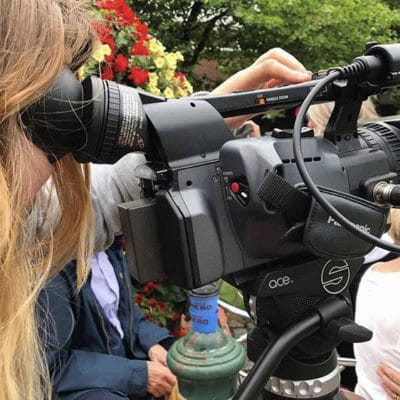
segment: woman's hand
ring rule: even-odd
[[[299,61],[294,56],[279,48],[275,48],[268,51],[260,57],[250,66],[238,72],[229,78],[218,87],[212,91],[212,94],[226,94],[238,91],[247,90],[269,88],[290,83],[299,83],[307,81],[311,79],[311,75]],[[237,128],[246,120],[252,117],[253,116],[247,116],[233,117],[225,120],[231,129]]]
[[[157,362],[163,365],[163,366],[167,366],[167,353],[166,349],[159,344],[155,344],[149,349],[148,354],[149,360],[152,361]]]
[[[400,372],[397,371],[385,364],[381,364],[378,370],[378,374],[382,380],[382,386],[385,391],[392,399],[396,400],[400,400]]]

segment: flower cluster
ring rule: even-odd
[[[147,24],[141,22],[133,10],[126,4],[125,0],[97,0],[94,12],[97,22],[96,27],[101,43],[94,53],[92,59],[84,68],[82,72],[83,77],[93,74],[98,74],[104,79],[116,81],[134,87],[139,87],[154,94],[169,97],[183,97],[191,94],[193,90],[191,85],[183,73],[176,71],[178,62],[183,61],[183,55],[179,52],[167,52],[162,44],[155,38],[150,35]]]
[[[136,286],[135,300],[136,304],[140,307],[143,312],[145,317],[160,326],[168,328],[174,336],[184,336],[187,330],[181,326],[182,317],[187,314],[188,308],[187,296],[185,291],[179,287],[162,282],[157,282],[149,281],[144,285]]]

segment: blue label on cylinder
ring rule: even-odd
[[[218,296],[210,297],[203,297],[205,298],[190,296],[190,305],[191,303],[190,311],[193,331],[200,333],[212,333],[216,331],[218,326]]]

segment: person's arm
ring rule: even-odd
[[[58,393],[83,390],[96,388],[113,390],[136,396],[145,396],[148,384],[148,365],[146,360],[130,360],[123,357],[87,351],[73,350],[73,337],[75,326],[81,312],[85,312],[80,303],[80,297],[76,290],[76,280],[74,266],[71,264],[48,282],[45,288],[40,294],[37,309],[40,335],[44,344],[47,363],[50,371],[54,391]]]
[[[118,204],[140,198],[140,187],[139,180],[135,177],[134,172],[136,167],[145,163],[146,161],[143,155],[131,153],[123,157],[116,163],[112,165],[96,164],[91,165],[92,179],[92,195],[95,217],[95,252],[107,249],[114,241],[116,235],[121,234],[121,226],[118,211]]]
[[[64,355],[63,359],[58,358],[58,362],[53,364],[52,373],[52,380],[53,390],[58,393],[76,392],[91,389],[104,389],[116,391],[132,396],[143,397],[148,393],[158,397],[169,394],[176,383],[176,378],[166,366],[157,359],[143,360],[131,360],[123,357],[81,350],[67,351],[65,344],[63,349]],[[160,329],[164,334],[159,333],[158,337],[164,337],[165,333]],[[154,339],[154,328],[150,333]],[[145,328],[143,334],[147,333]],[[162,348],[164,352],[166,357],[166,351]]]
[[[132,334],[135,340],[133,351],[135,356],[140,356],[143,350],[150,361],[147,362],[148,376],[147,391],[156,397],[160,397],[169,394],[176,383],[176,378],[172,373],[167,366],[167,351],[160,343],[173,340],[167,329],[158,326],[145,318],[139,307],[133,306],[133,324],[134,330]]]
[[[112,355],[78,350],[72,350],[62,364],[56,365],[52,373],[52,380],[53,390],[57,393],[64,393],[81,391],[89,389],[104,389],[117,391],[126,394],[141,397],[146,396],[148,381],[148,365],[146,360],[130,360],[126,358]]]
[[[112,165],[100,164],[95,164],[91,165],[91,177],[92,182],[91,187],[92,197],[95,219],[95,232],[94,251],[96,252],[105,250],[114,242],[115,236],[121,233],[121,226],[118,211],[118,204],[124,202],[134,200],[140,198],[140,192],[139,181],[134,175],[134,171],[136,167],[145,163],[145,159],[143,155],[135,153],[131,153],[123,157],[116,163]],[[28,222],[30,228],[29,233],[33,241],[35,236],[39,235],[45,237],[50,230],[52,225],[56,223],[60,214],[59,203],[50,179],[41,190],[37,197]]]
[[[150,351],[154,346],[159,344],[168,339],[172,338],[169,332],[166,328],[162,328],[145,318],[142,312],[139,307],[135,306],[133,308],[133,322],[132,320],[133,330],[132,334],[135,341],[133,351],[135,357],[142,358],[145,356],[149,358],[150,360],[155,361],[150,355]]]
[[[269,50],[261,56],[252,64],[248,67],[238,72],[229,78],[210,93],[215,94],[223,94],[252,89],[263,89],[291,83],[299,83],[307,81],[311,79],[311,75],[297,59],[282,49],[278,48],[274,48]],[[226,122],[231,129],[235,129],[241,126],[247,120],[253,117],[253,115],[226,118]]]

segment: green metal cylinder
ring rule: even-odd
[[[239,371],[243,368],[245,361],[245,353],[243,347],[231,337],[226,336],[219,328],[215,332],[206,334],[192,331],[182,338],[175,342],[168,353],[167,363],[172,372],[177,376],[180,395],[187,400],[227,400],[232,398],[237,388],[237,376]]]

